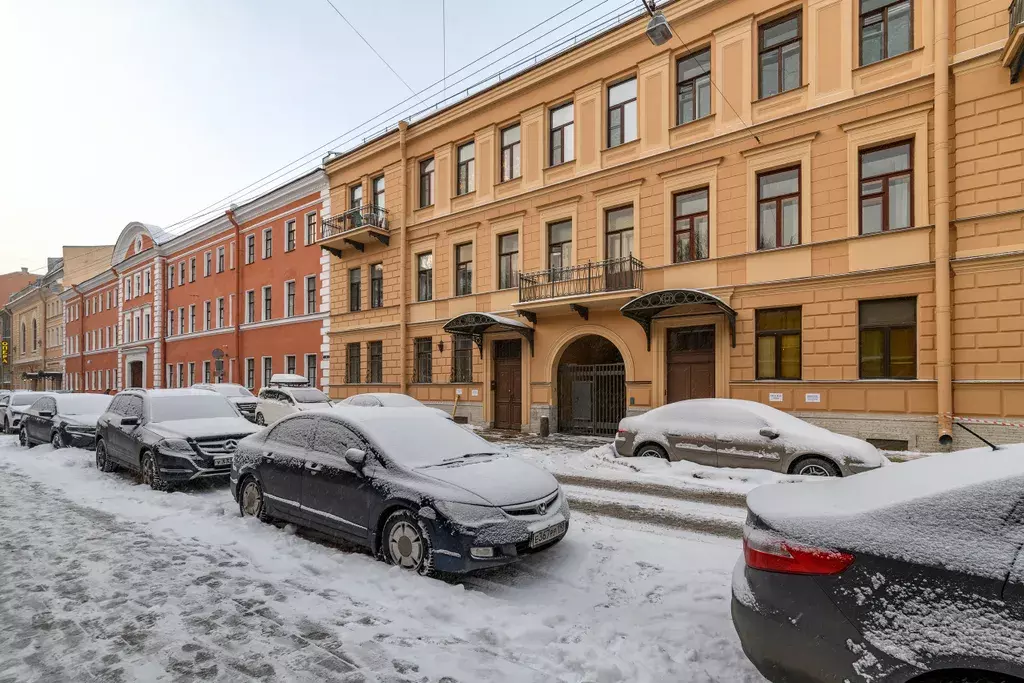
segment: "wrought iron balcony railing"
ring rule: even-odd
[[[1024,24],[1024,0],[1013,0],[1010,5],[1009,10],[1010,19],[1009,24],[1009,32],[1012,35],[1016,27]]]
[[[643,289],[643,264],[638,258],[630,257],[587,263],[565,268],[555,268],[519,275],[519,302],[580,296],[591,294],[626,290]]]
[[[388,211],[384,208],[374,205],[355,207],[343,213],[327,218],[322,222],[321,239],[326,239],[339,236],[344,233],[366,227],[370,227],[378,230],[389,231]]]

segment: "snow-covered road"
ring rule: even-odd
[[[596,682],[637,681],[762,682],[743,655],[729,619],[729,576],[740,550],[737,541],[644,529],[632,524],[576,515],[569,536],[556,547],[517,565],[452,584],[416,577],[377,562],[365,554],[310,540],[293,532],[241,518],[225,487],[163,494],[150,491],[125,475],[103,475],[93,468],[91,451],[17,448],[12,437],[0,437],[0,682],[63,681],[525,681]]]

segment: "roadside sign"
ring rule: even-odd
[[[218,348],[214,348],[211,355],[215,359],[222,359],[225,355],[222,349]]]

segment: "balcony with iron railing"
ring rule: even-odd
[[[1010,77],[1011,83],[1017,83],[1024,72],[1024,0],[1012,0],[1008,8],[1009,18],[1009,36],[1002,54],[1002,64],[1010,70]]]
[[[643,289],[643,277],[644,265],[639,259],[630,256],[597,262],[591,262],[563,268],[552,268],[545,270],[519,274],[519,302],[524,303],[585,297]]]
[[[337,215],[327,218],[322,222],[319,244],[324,248],[340,256],[344,248],[350,247],[363,252],[367,244],[378,242],[386,246],[390,240],[390,227],[387,209],[373,204],[354,208]]]

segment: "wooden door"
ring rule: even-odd
[[[494,426],[499,429],[521,429],[522,421],[521,340],[500,340],[494,342],[495,409]]]
[[[130,377],[130,382],[129,386],[133,388],[142,388],[143,363],[140,361],[133,361],[129,363]]]
[[[666,402],[670,403],[683,400],[715,397],[715,335],[713,326],[706,327],[680,328],[668,330]]]

